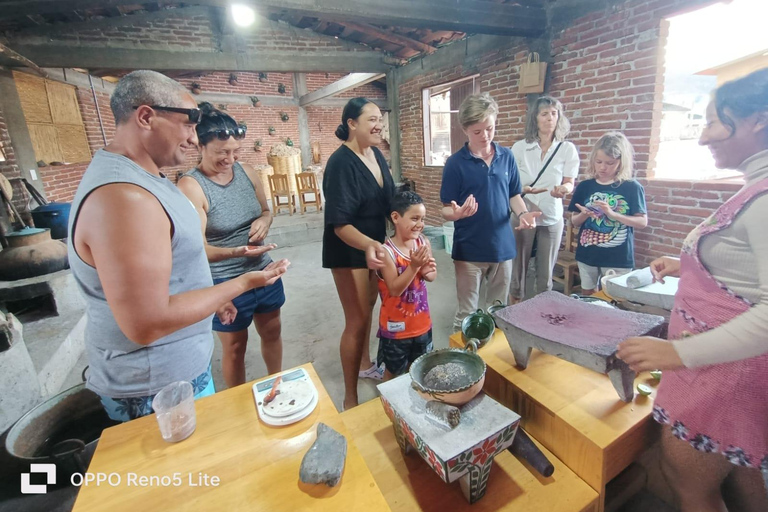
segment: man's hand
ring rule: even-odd
[[[237,310],[233,303],[234,302],[229,301],[217,310],[216,314],[220,322],[224,325],[230,325],[235,319],[237,314]]]
[[[254,271],[244,274],[248,277],[250,288],[261,288],[275,283],[287,270],[291,263],[286,259],[282,259],[271,263],[261,271]]]

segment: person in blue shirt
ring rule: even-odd
[[[618,132],[611,132],[602,136],[595,145],[589,159],[587,174],[592,178],[581,182],[575,190],[569,206],[573,225],[580,228],[575,258],[578,264],[583,295],[591,295],[598,290],[601,277],[611,269],[617,274],[627,273],[634,268],[634,229],[647,227],[645,194],[642,185],[632,179],[633,167],[633,149],[626,136]]]
[[[458,331],[464,318],[479,308],[481,282],[486,281],[486,302],[491,303],[496,300],[506,301],[512,274],[512,261],[516,255],[515,237],[510,222],[511,212],[515,213],[520,219],[519,229],[535,229],[537,218],[542,212],[528,212],[521,196],[521,186],[517,166],[511,150],[493,142],[499,105],[487,94],[468,96],[460,106],[459,121],[469,141],[461,149],[449,157],[444,166],[440,196],[443,204],[442,215],[448,221],[453,221],[455,225],[452,254],[455,266],[458,306],[453,328]]]

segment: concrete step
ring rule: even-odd
[[[265,242],[268,243],[274,243],[281,247],[290,247],[320,241],[322,240],[324,225],[324,212],[319,212],[310,211],[304,214],[296,213],[290,216],[287,212],[276,215]]]

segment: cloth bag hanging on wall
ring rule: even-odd
[[[544,88],[547,66],[547,62],[540,62],[540,58],[538,52],[529,53],[527,61],[520,65],[519,92],[527,94],[544,92]]]

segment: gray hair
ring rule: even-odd
[[[178,106],[181,99],[186,90],[183,86],[174,80],[158,72],[147,70],[137,70],[126,75],[120,79],[110,99],[110,106],[117,125],[127,121],[131,116],[135,106],[147,105],[170,106]]]
[[[529,111],[525,131],[525,140],[529,143],[540,141],[538,130],[537,117],[543,107],[555,107],[558,112],[558,120],[555,128],[554,137],[554,141],[564,141],[570,130],[570,123],[564,114],[562,102],[550,96],[539,96]]]
[[[481,94],[471,95],[465,98],[460,107],[459,112],[459,121],[461,126],[465,129],[469,126],[484,121],[492,116],[497,117],[499,110],[498,105],[492,97],[486,92]]]

